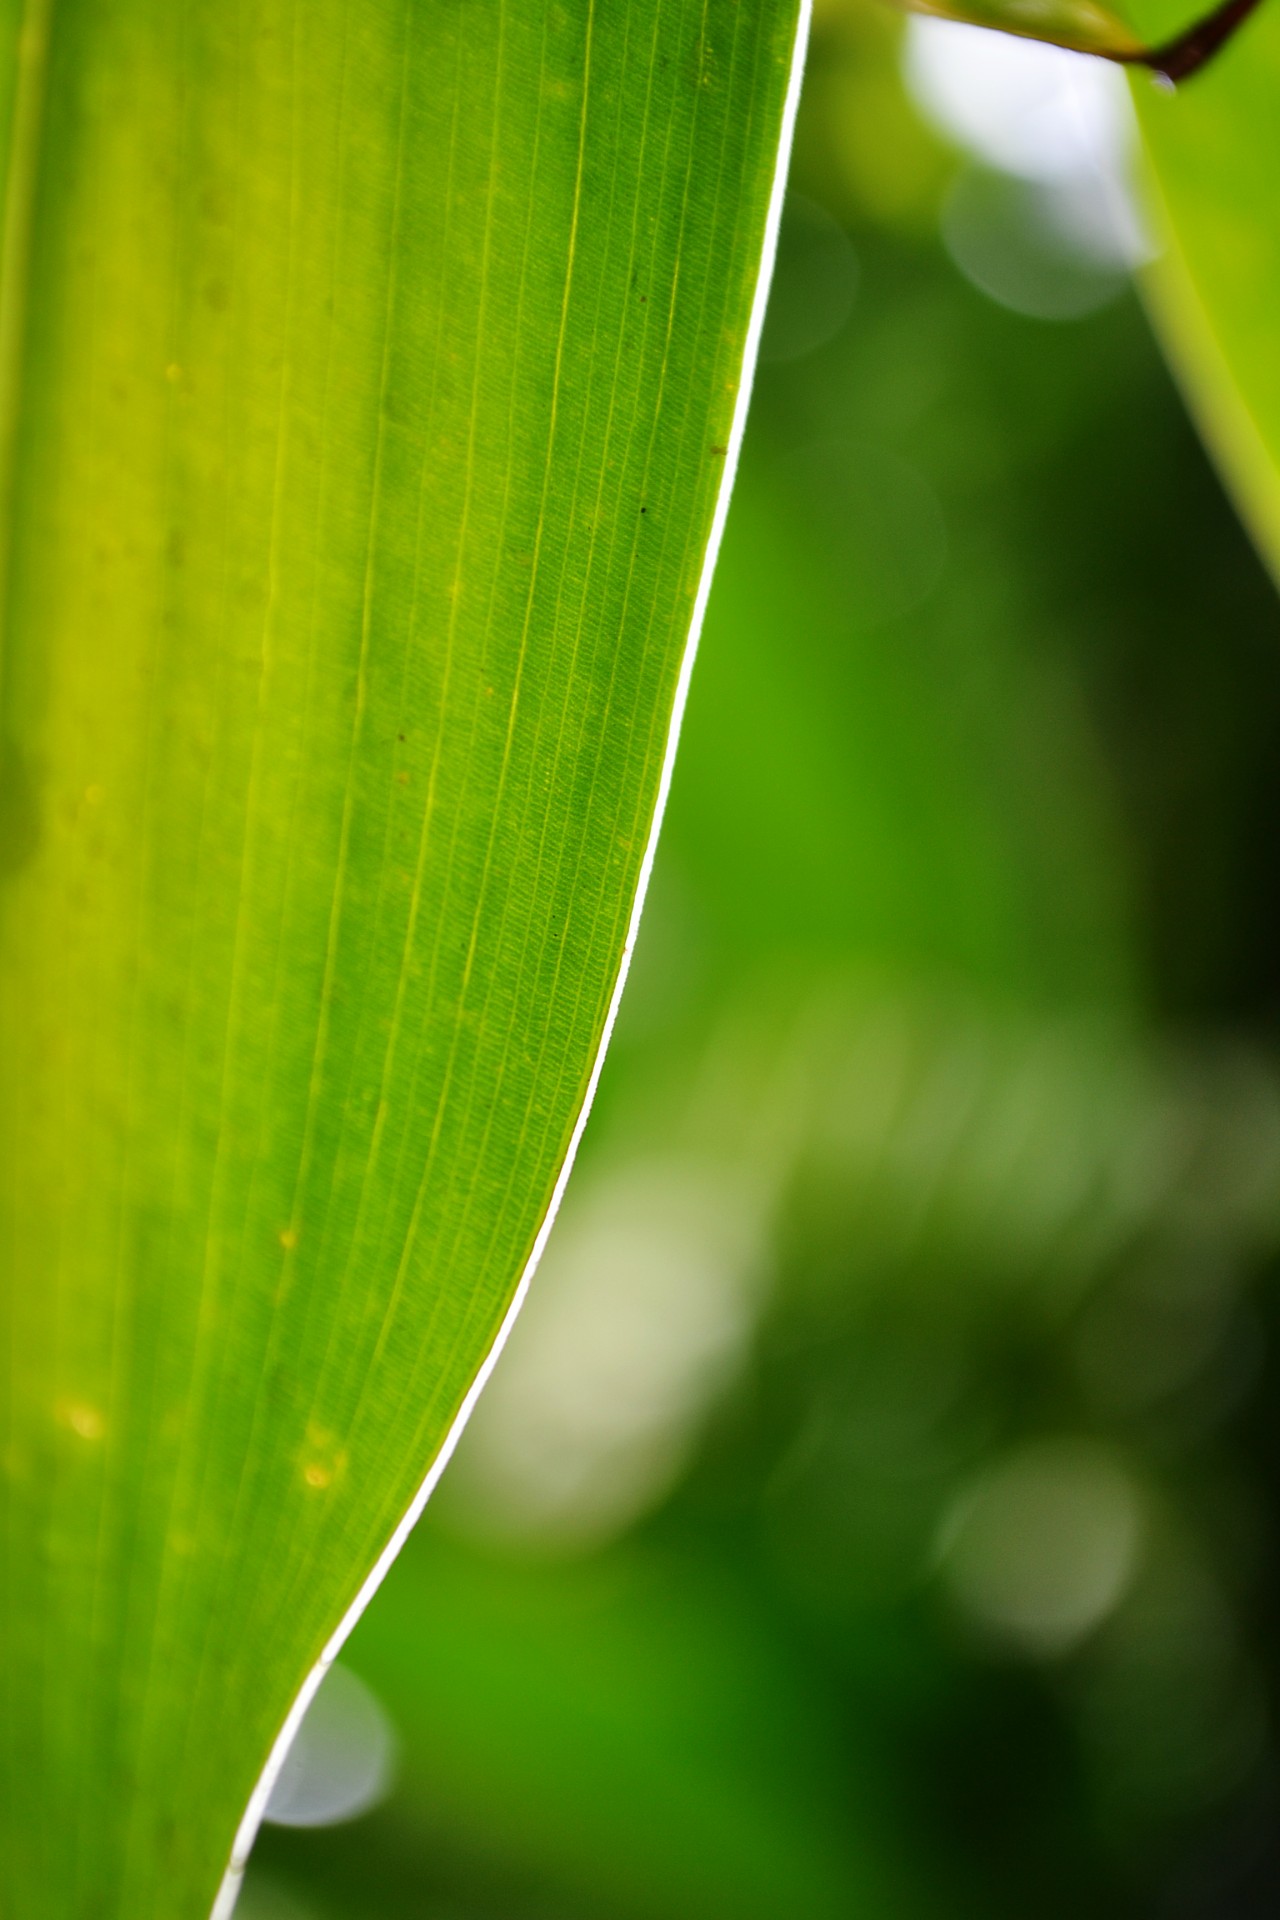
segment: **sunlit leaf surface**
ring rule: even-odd
[[[1165,257],[1149,277],[1152,309],[1201,427],[1273,571],[1280,567],[1280,357],[1275,349],[1280,316],[1280,223],[1274,113],[1280,78],[1280,12],[1265,4],[1235,42],[1194,85],[1169,96],[1139,82],[1135,90],[1168,245]]]
[[[790,0],[625,0],[618,7],[284,0],[28,0],[3,12],[4,226],[0,252],[0,857],[0,1313],[6,1374],[0,1456],[0,1911],[7,1920],[194,1920],[210,1911],[247,1798],[298,1689],[411,1503],[493,1340],[539,1232],[598,1054],[652,825],[691,621],[730,439],[797,29]]]

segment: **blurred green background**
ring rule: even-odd
[[[1205,1920],[1276,1912],[1280,1453],[1274,1349],[1280,1240],[1280,885],[1280,605],[1200,450],[1152,341],[1132,275],[1152,249],[1133,193],[1127,98],[1113,70],[845,0],[819,8],[763,364],[636,968],[577,1175],[522,1322],[432,1507],[325,1687],[248,1875],[241,1920],[904,1920],[1117,1914]]]

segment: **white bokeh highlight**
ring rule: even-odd
[[[904,75],[913,100],[931,122],[976,159],[997,170],[1032,180],[1051,181],[1094,168],[1123,174],[1134,145],[1134,117],[1125,80],[1114,64],[1039,42],[957,22],[918,15],[908,21],[904,52]]]
[[[594,1546],[619,1533],[662,1497],[678,1473],[703,1417],[739,1365],[754,1327],[763,1254],[762,1202],[773,1194],[745,1181],[740,1171],[657,1157],[627,1164],[583,1181],[565,1211],[518,1330],[461,1447],[448,1483],[447,1509],[471,1531],[561,1548]]]
[[[1126,80],[1116,66],[1100,59],[962,23],[917,16],[907,24],[902,65],[908,89],[922,116],[975,163],[955,180],[941,217],[943,241],[959,269],[990,298],[1030,317],[1063,320],[1082,317],[1116,297],[1129,273],[1152,258],[1153,245],[1133,187],[1136,125]],[[1008,185],[1002,193],[990,176],[1001,176]]]
[[[354,1819],[380,1802],[390,1790],[395,1772],[395,1736],[386,1712],[368,1687],[344,1666],[332,1666],[307,1710],[273,1787],[264,1816],[269,1823],[293,1827],[320,1827]]]
[[[1066,1653],[1110,1617],[1133,1581],[1145,1535],[1144,1503],[1132,1476],[1113,1450],[1098,1440],[1074,1436],[1054,1436],[1023,1444],[993,1464],[957,1496],[944,1520],[939,1539],[941,1571],[956,1603],[978,1628],[1029,1656],[1050,1657]]]

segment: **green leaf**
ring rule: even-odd
[[[1147,277],[1148,304],[1201,429],[1265,558],[1280,577],[1280,362],[1275,345],[1280,309],[1280,223],[1277,219],[1278,168],[1272,122],[1280,77],[1280,12],[1264,6],[1235,44],[1195,85],[1170,95],[1139,83],[1136,93],[1166,252]]]
[[[6,1358],[0,1457],[0,1913],[8,1920],[183,1920],[209,1912],[255,1780],[417,1511],[533,1260],[573,1148],[626,962],[736,444],[800,53],[795,0],[645,0],[506,8],[500,0],[10,0],[0,19],[4,176],[0,295],[0,1161],[0,1338]]]

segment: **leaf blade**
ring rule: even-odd
[[[797,36],[790,7],[634,6],[605,33],[587,10],[461,20],[446,8],[285,5],[169,10],[141,0],[106,12],[68,5],[55,17],[32,247],[3,710],[42,828],[6,885],[2,963],[8,1344],[18,1357],[7,1444],[5,1898],[20,1912],[65,1911],[94,1884],[107,1912],[205,1911],[248,1791],[296,1688],[401,1518],[457,1413],[536,1242],[593,1070],[633,915],[725,464]]]

